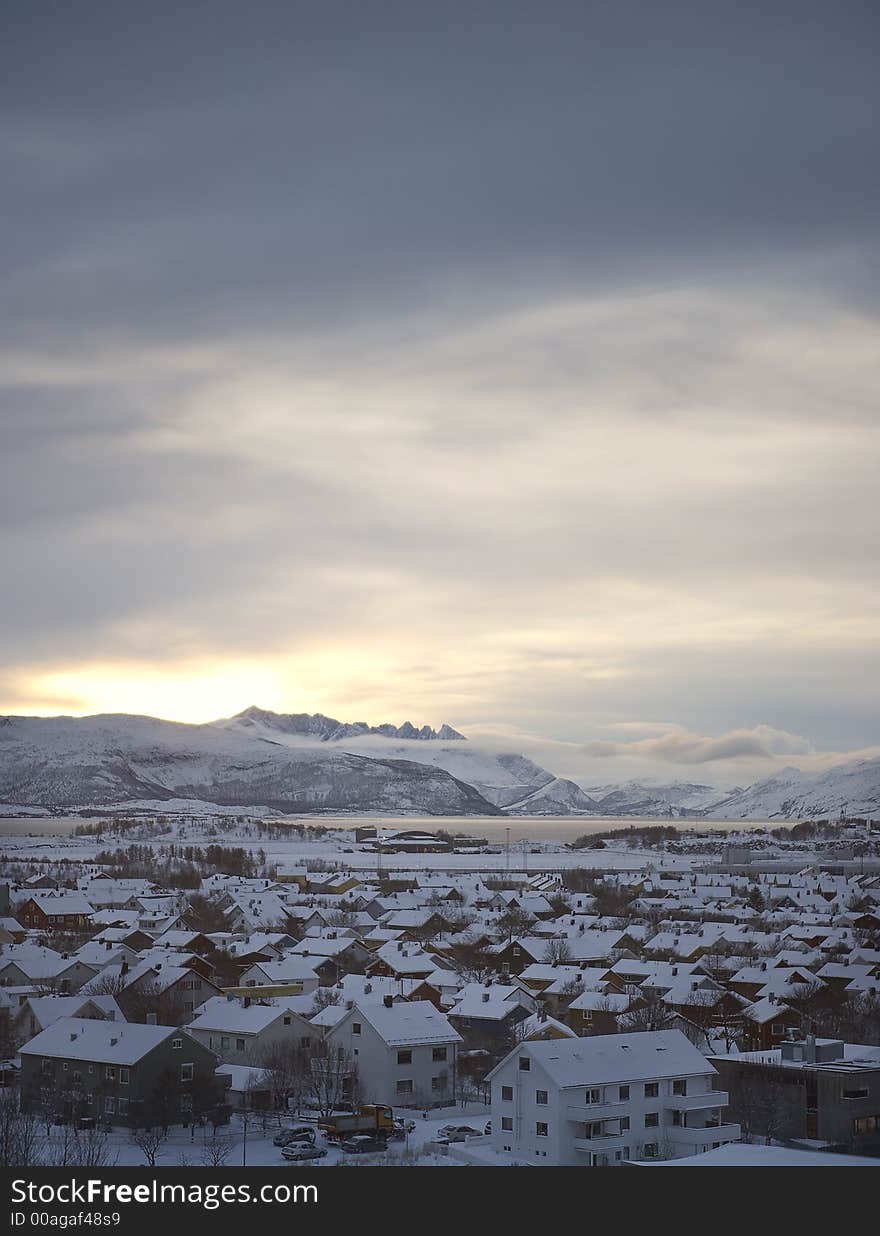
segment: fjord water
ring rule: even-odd
[[[364,816],[310,816],[275,817],[278,823],[336,828],[376,827],[386,829],[421,829],[433,832],[439,829],[464,836],[485,838],[492,844],[518,843],[524,841],[551,840],[569,843],[581,836],[660,824],[684,830],[725,832],[791,826],[797,821],[739,821],[602,816],[577,817],[569,816],[482,817],[396,816],[390,817]],[[96,821],[102,817],[16,817],[0,818],[0,836],[70,836],[77,826]],[[182,822],[191,817],[174,816]]]

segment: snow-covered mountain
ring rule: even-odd
[[[125,714],[78,718],[42,718],[8,717],[0,719],[0,802],[54,808],[105,807],[184,800],[227,807],[266,808],[288,813],[321,811],[496,815],[502,813],[473,787],[439,767],[409,760],[362,755],[316,741],[297,747],[267,736],[260,728],[225,724],[187,725]]]
[[[319,714],[278,714],[251,707],[237,716],[197,726],[122,714],[75,718],[0,717],[0,803],[23,809],[131,808],[137,805],[204,810],[214,806],[294,813],[318,812],[452,815],[584,815],[763,820],[835,817],[844,811],[851,815],[880,816],[880,759],[849,761],[817,775],[790,768],[744,789],[723,792],[704,784],[685,782],[657,785],[639,781],[588,787],[559,777],[519,753],[490,751],[450,728],[343,723]]]
[[[713,804],[704,814],[710,819],[801,819],[836,818],[843,812],[849,816],[876,817],[880,812],[880,759],[852,761],[837,765],[821,773],[806,773],[792,766],[745,789],[736,791]]]
[[[233,723],[244,729],[251,728],[299,737],[316,738],[323,742],[328,742],[371,735],[394,739],[430,741],[434,740],[451,741],[464,741],[464,736],[445,723],[438,731],[427,725],[417,728],[407,721],[398,727],[390,724],[371,726],[364,722],[344,723],[321,714],[278,714],[252,706],[227,721],[214,722],[215,726],[227,728]]]
[[[720,794],[717,788],[698,783],[680,782],[664,785],[659,785],[638,781],[630,781],[622,784],[609,784],[587,788],[587,792],[597,805],[596,809],[605,815],[685,818],[698,816],[718,801]]]

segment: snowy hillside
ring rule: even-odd
[[[658,785],[637,781],[586,788],[587,792],[597,805],[597,810],[606,815],[668,817],[689,817],[701,815],[706,808],[716,803],[721,795],[718,789],[704,784],[678,782],[666,785]]]
[[[791,767],[746,789],[738,791],[715,803],[705,814],[708,819],[776,819],[835,818],[843,812],[850,816],[875,817],[880,813],[880,759],[854,761],[838,765],[821,774],[810,774]]]
[[[385,731],[395,728],[384,726],[363,728],[331,722],[340,728],[334,737],[324,738],[324,718],[308,718],[294,727],[286,724],[289,718],[250,709],[234,718],[215,724],[233,731],[244,729],[265,739],[283,743],[297,750],[314,749],[316,742],[331,743],[346,752],[373,759],[408,760],[441,769],[475,788],[483,798],[499,808],[517,810],[517,805],[556,781],[554,775],[522,755],[514,753],[497,754],[472,743],[444,725],[432,739],[424,737],[429,726],[420,731],[402,726],[396,732],[397,741],[388,741]],[[568,782],[571,790],[567,795],[569,806],[564,805],[565,794],[559,790],[557,804],[537,805],[531,813],[561,814],[595,810],[595,806],[574,783]]]
[[[263,807],[285,812],[325,811],[495,815],[501,812],[474,789],[443,770],[404,759],[372,758],[314,744],[298,749],[253,730],[213,725],[185,725],[142,717],[111,715],[83,718],[0,718],[0,801],[69,809],[186,799],[226,806]]]

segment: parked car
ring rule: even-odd
[[[273,1145],[280,1147],[285,1147],[294,1143],[306,1143],[314,1145],[316,1141],[315,1129],[309,1126],[298,1126],[298,1127],[282,1129],[273,1139]]]
[[[479,1136],[479,1130],[471,1126],[465,1125],[458,1126],[446,1125],[440,1131],[440,1136],[435,1140],[446,1144],[465,1141],[470,1137]]]
[[[381,1153],[387,1150],[386,1139],[373,1137],[365,1134],[359,1134],[342,1141],[341,1148],[345,1153],[358,1154]]]
[[[285,1160],[292,1162],[303,1162],[322,1158],[327,1156],[328,1152],[326,1148],[313,1145],[307,1142],[294,1142],[282,1148],[282,1155]]]

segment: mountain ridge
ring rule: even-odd
[[[197,725],[129,714],[99,714],[89,717],[0,717],[0,803],[57,810],[187,801],[295,814],[385,812],[392,814],[625,817],[701,820],[787,820],[880,814],[880,758],[856,758],[815,774],[789,766],[749,786],[723,791],[702,783],[632,781],[594,786],[558,776],[521,753],[486,750],[446,724],[439,728],[340,722],[319,713],[278,714],[252,706],[235,716]]]

